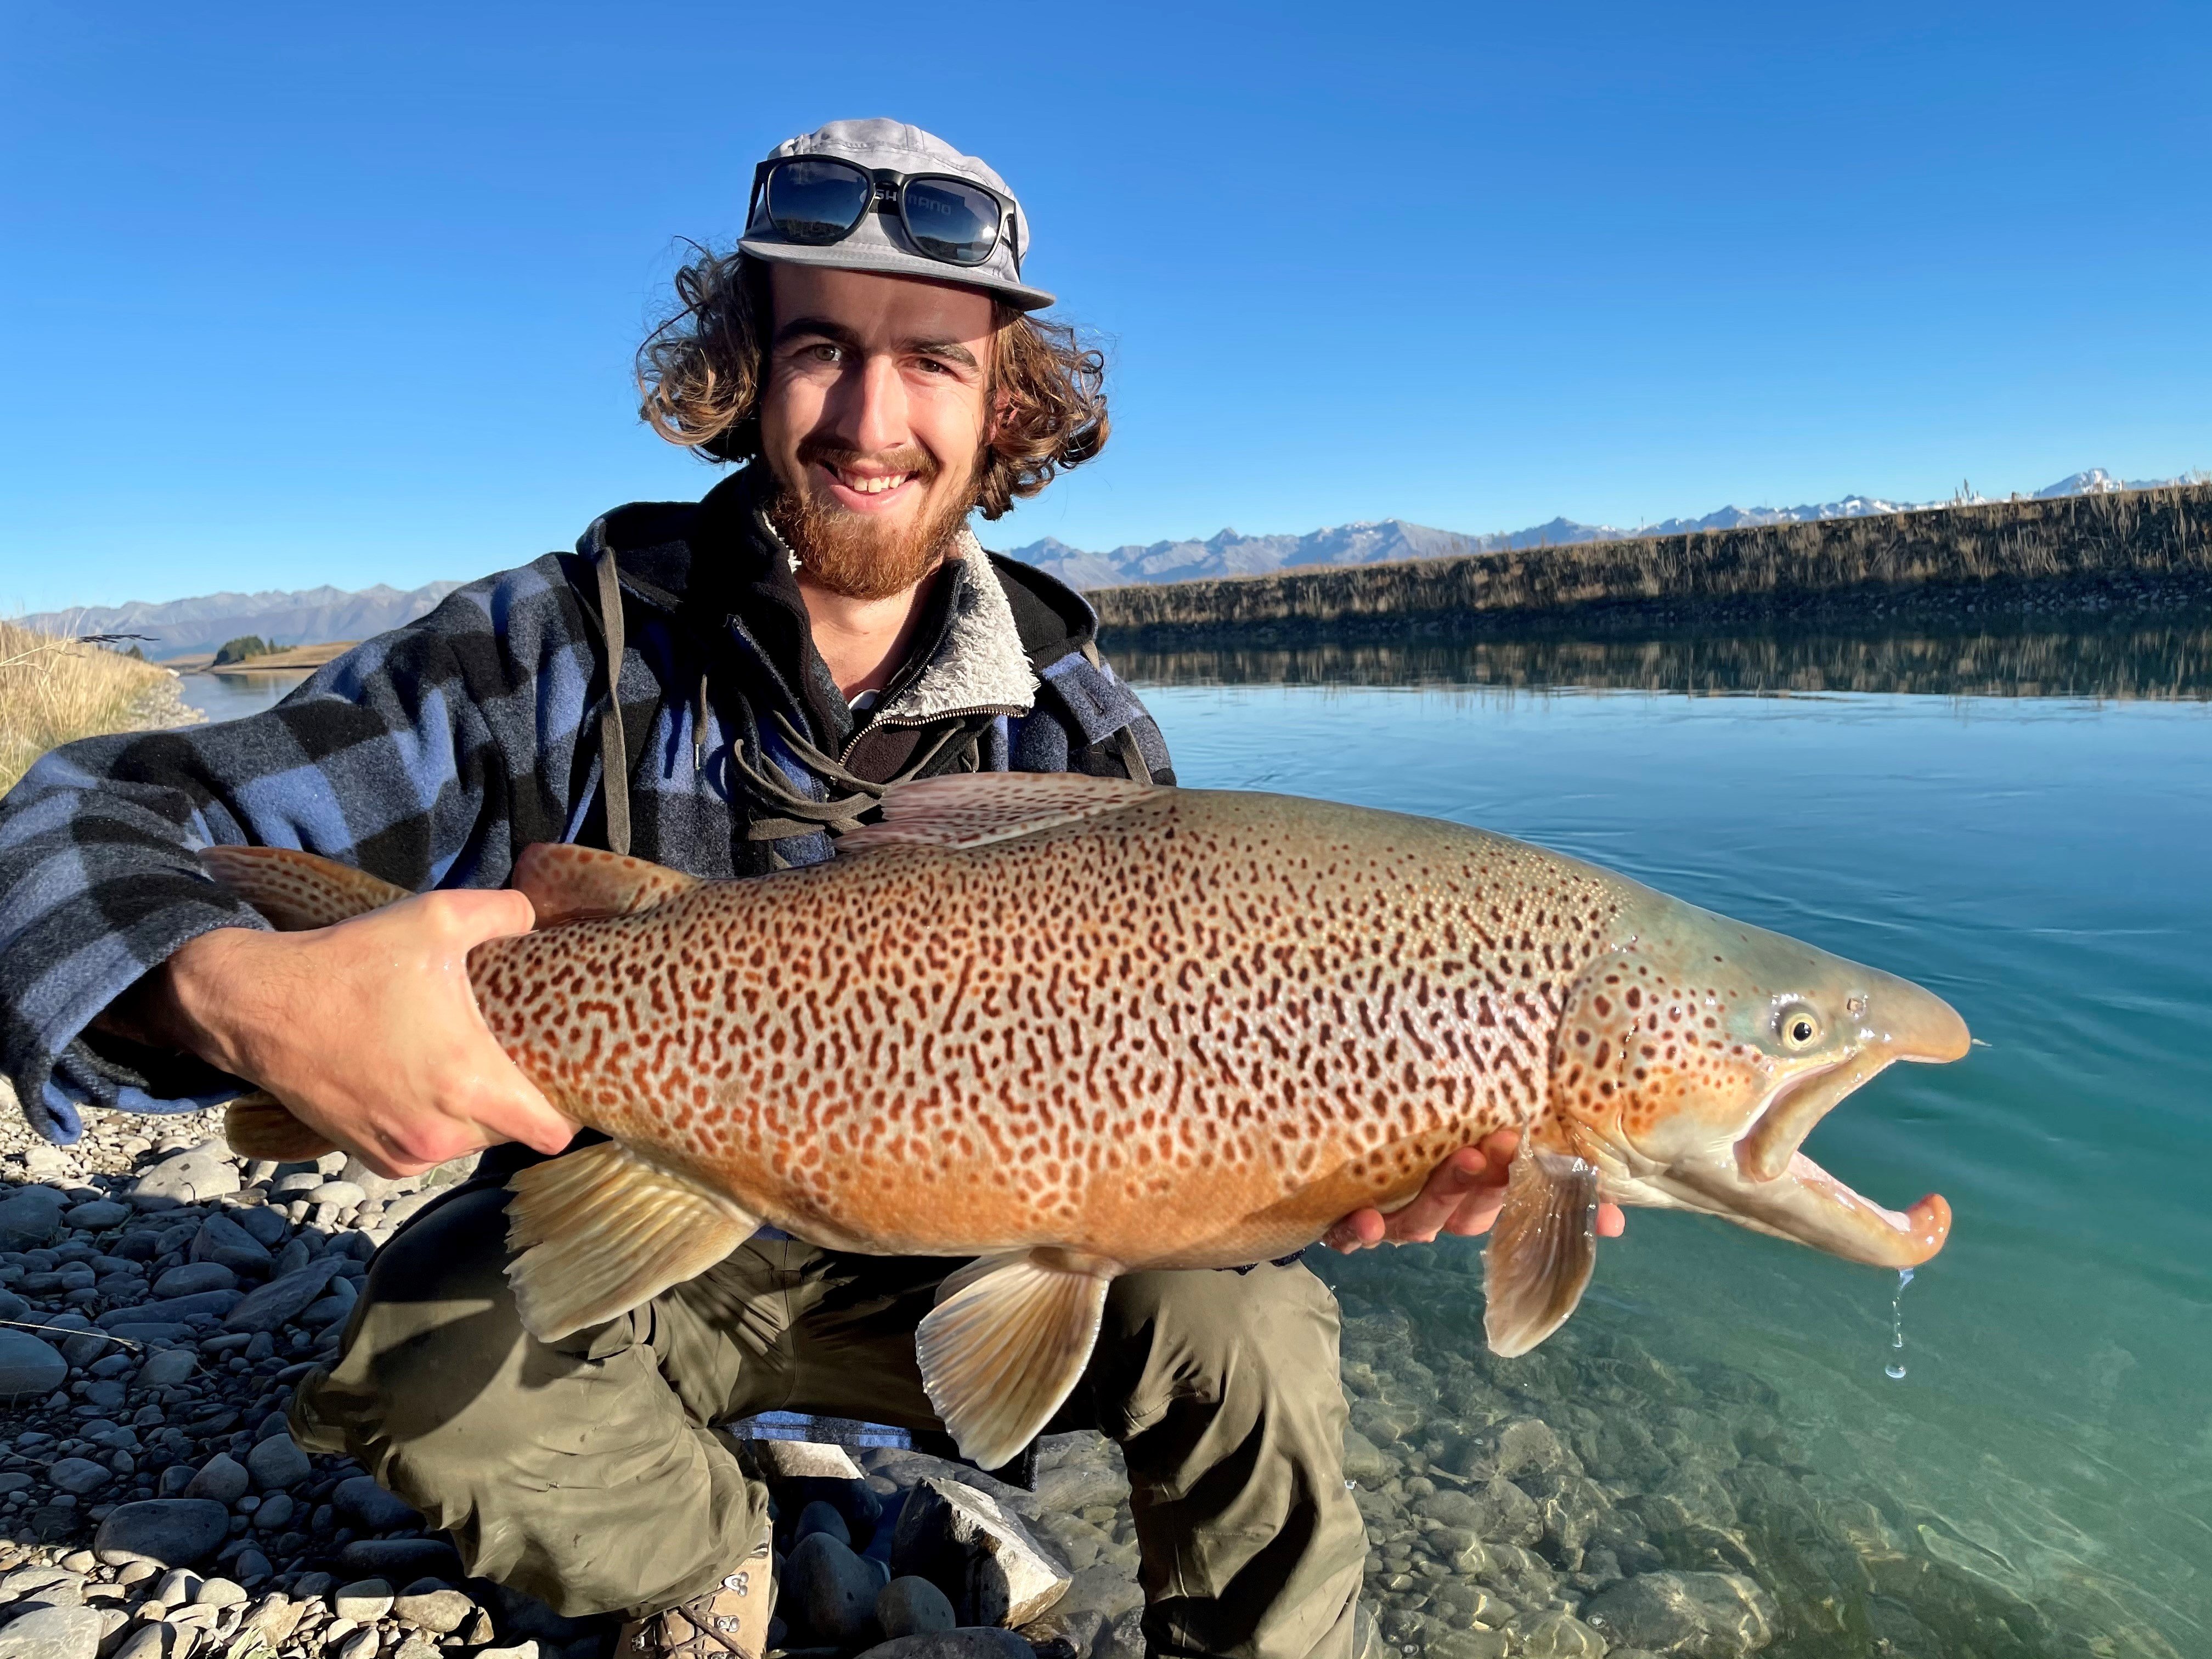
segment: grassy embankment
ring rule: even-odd
[[[2212,486],[2200,484],[2099,495],[1984,504],[1888,515],[1509,551],[1383,565],[1322,568],[1261,576],[1093,591],[1109,648],[1291,645],[1307,641],[1502,637],[1570,630],[1620,637],[1717,625],[1906,622],[2004,614],[2033,617],[2172,613],[2212,607]]]
[[[9,789],[39,757],[52,747],[81,738],[116,732],[177,726],[198,718],[179,700],[176,677],[167,671],[110,650],[0,623],[0,793]]]

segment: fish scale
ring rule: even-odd
[[[611,1138],[515,1177],[509,1271],[525,1325],[548,1339],[614,1316],[711,1265],[761,1224],[841,1250],[976,1258],[951,1278],[917,1337],[925,1386],[965,1451],[988,1468],[1017,1452],[1080,1376],[1109,1279],[1127,1270],[1234,1266],[1294,1252],[1355,1209],[1402,1206],[1449,1153],[1502,1127],[1523,1134],[1487,1257],[1488,1332],[1500,1352],[1524,1352],[1568,1316],[1589,1275],[1598,1199],[1700,1210],[1858,1260],[1910,1266],[1941,1248],[1949,1212],[1932,1196],[1902,1215],[1859,1197],[1795,1150],[1820,1114],[1893,1060],[1955,1059],[1967,1038],[1948,1006],[1909,982],[1690,906],[1583,862],[1462,825],[1290,797],[1166,788],[1073,775],[977,775],[899,785],[827,865],[713,884],[591,848],[531,847],[516,864],[539,927],[473,950],[469,976],[489,1031],[559,1110]],[[228,848],[208,854],[217,876],[308,919],[378,900],[354,871],[322,887],[307,855]],[[234,1135],[296,1143],[300,1129],[271,1103],[234,1111]]]

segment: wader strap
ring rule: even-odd
[[[609,849],[618,855],[628,855],[630,843],[630,823],[626,748],[618,692],[618,682],[625,649],[623,609],[614,550],[611,545],[603,551],[597,568],[601,629],[605,646],[608,685],[607,702],[601,716],[602,767],[605,823]]]

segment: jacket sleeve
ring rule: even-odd
[[[1041,670],[1038,708],[1021,722],[1012,739],[1010,769],[1030,771],[1075,771],[1173,785],[1176,780],[1163,734],[1138,696],[1094,650],[1069,653]]]
[[[574,597],[551,557],[456,591],[428,616],[335,659],[274,708],[246,719],[196,728],[92,738],[65,745],[39,761],[0,805],[0,1063],[33,1127],[58,1142],[76,1139],[84,1103],[145,1111],[186,1110],[236,1094],[238,1084],[191,1057],[160,1054],[86,1030],[91,1019],[187,940],[218,927],[268,924],[204,874],[196,852],[205,845],[246,843],[300,848],[358,866],[408,889],[503,884],[520,846],[564,837],[576,792],[576,737],[594,667]]]

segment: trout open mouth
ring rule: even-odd
[[[1676,1167],[1672,1175],[1721,1212],[1746,1225],[1870,1266],[1916,1267],[1940,1252],[1948,1237],[1952,1215],[1946,1200],[1931,1193],[1900,1212],[1869,1199],[1832,1175],[1802,1151],[1802,1142],[1827,1112],[1896,1060],[1954,1059],[1945,1042],[1926,1054],[1865,1051],[1800,1072],[1778,1085],[1752,1126],[1734,1146],[1732,1164]]]

